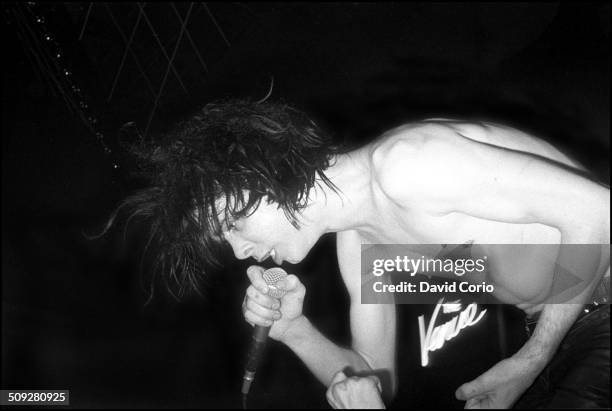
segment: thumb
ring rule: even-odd
[[[484,393],[485,389],[481,383],[477,379],[470,382],[466,383],[462,385],[456,390],[455,395],[458,400],[465,401],[475,396]]]
[[[299,282],[298,278],[294,275],[290,274],[276,282],[276,286],[285,290],[289,291],[296,287]]]
[[[291,274],[283,279],[278,281],[276,285],[279,288],[284,290],[288,293],[291,293],[299,297],[303,297],[305,294],[305,288],[296,275]]]

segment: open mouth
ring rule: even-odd
[[[262,256],[258,258],[256,258],[257,262],[262,262],[269,258],[271,258],[274,262],[278,264],[277,258],[276,257],[276,253],[275,249],[272,249]]]

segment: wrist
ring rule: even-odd
[[[311,325],[308,319],[304,315],[300,315],[300,316],[291,321],[290,325],[287,328],[280,339],[282,343],[290,347],[297,345],[301,341],[308,335],[308,330]]]

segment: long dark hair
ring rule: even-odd
[[[282,102],[254,102],[244,99],[222,101],[211,103],[151,142],[145,142],[132,146],[131,150],[138,162],[138,175],[146,180],[147,186],[126,198],[115,210],[105,226],[104,233],[113,225],[118,215],[126,213],[129,221],[133,218],[146,219],[150,227],[146,249],[155,243],[154,278],[159,274],[170,293],[179,299],[199,289],[201,280],[210,266],[219,264],[218,254],[224,244],[223,235],[225,221],[251,215],[263,199],[277,204],[295,227],[299,229],[299,213],[307,204],[308,192],[320,181],[337,191],[324,172],[328,168],[333,157],[339,150],[319,127],[301,111]]]

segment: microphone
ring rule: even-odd
[[[250,390],[250,386],[254,378],[256,370],[262,358],[267,339],[271,326],[263,326],[255,325],[251,342],[248,352],[247,359],[241,392],[246,396]],[[276,267],[264,271],[263,278],[268,286],[268,295],[274,298],[282,298],[286,291],[276,286],[279,281],[287,277],[287,273],[282,268]]]

